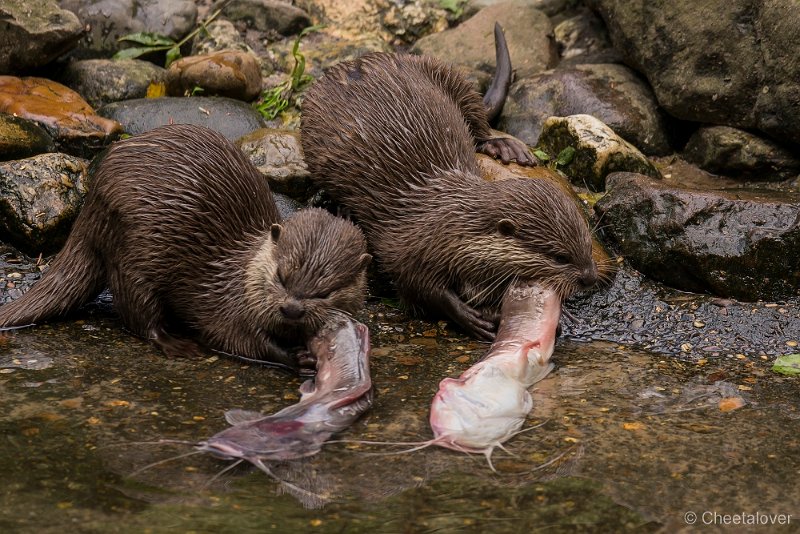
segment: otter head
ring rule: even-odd
[[[336,217],[322,209],[312,208],[298,211],[281,225],[273,225],[271,229],[272,257],[274,268],[264,274],[268,279],[263,282],[269,285],[269,304],[271,320],[276,322],[270,329],[277,332],[312,335],[326,322],[336,310],[353,313],[362,307],[366,294],[366,270],[371,260],[366,248],[366,241],[361,231],[350,222]]]
[[[493,183],[499,190],[495,193],[496,203],[492,215],[494,219],[486,223],[494,225],[492,236],[493,246],[503,251],[505,273],[520,279],[533,279],[557,292],[563,299],[580,290],[587,289],[598,282],[598,269],[592,254],[592,240],[587,221],[572,197],[549,181],[534,179],[511,179]]]

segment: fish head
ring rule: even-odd
[[[466,449],[482,450],[502,442],[519,430],[532,406],[531,394],[518,381],[510,380],[498,369],[488,369],[484,372],[475,373],[468,379],[457,379],[447,378],[442,381],[432,403],[430,421],[435,440],[454,443]]]

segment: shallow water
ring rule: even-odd
[[[223,412],[233,407],[273,412],[297,400],[300,380],[271,369],[248,366],[219,357],[171,361],[145,343],[125,333],[113,315],[97,309],[75,320],[19,331],[0,340],[0,469],[4,482],[0,512],[0,530],[7,532],[71,532],[369,531],[391,532],[674,531],[687,527],[685,513],[695,512],[698,524],[734,514],[792,514],[793,524],[768,531],[794,531],[800,523],[800,393],[798,379],[773,374],[763,359],[720,359],[689,363],[612,344],[558,342],[554,356],[556,370],[536,387],[529,425],[544,425],[514,438],[492,458],[498,472],[492,473],[484,458],[436,448],[398,455],[375,455],[404,448],[347,443],[330,444],[313,459],[271,465],[276,476],[303,490],[297,491],[252,468],[240,467],[216,477],[229,463],[198,455],[177,459],[137,472],[151,463],[192,451],[188,445],[145,444],[162,438],[198,441],[226,427]],[[375,305],[361,317],[373,332],[372,374],[377,393],[374,408],[339,438],[346,440],[418,441],[431,437],[426,412],[441,377],[457,375],[483,354],[487,346],[456,336],[442,324],[409,321],[391,308]],[[716,529],[742,531],[741,527],[717,525]],[[741,400],[745,406],[725,412]]]

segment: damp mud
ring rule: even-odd
[[[686,527],[686,513],[792,515],[800,521],[800,395],[797,378],[775,375],[761,358],[683,361],[612,343],[558,341],[553,357],[557,368],[533,389],[534,406],[525,426],[543,425],[513,438],[494,456],[495,474],[482,457],[437,448],[375,457],[404,447],[364,445],[347,440],[418,441],[431,438],[427,414],[441,377],[456,376],[483,355],[487,346],[456,335],[443,324],[408,320],[400,311],[373,303],[361,318],[373,332],[372,378],[376,393],[372,409],[310,459],[271,463],[272,472],[290,484],[282,485],[254,468],[240,468],[217,476],[228,464],[201,453],[142,468],[171,457],[195,451],[189,445],[152,443],[162,439],[200,441],[226,427],[223,413],[231,407],[272,412],[297,402],[300,380],[271,369],[248,366],[212,355],[201,359],[173,360],[123,331],[113,314],[99,307],[74,320],[6,334],[0,343],[0,429],[0,471],[4,480],[0,527],[5,532],[56,532],[68,527],[75,532],[257,531],[438,532],[463,531],[485,532],[668,531]]]

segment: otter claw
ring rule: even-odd
[[[442,296],[440,304],[440,309],[454,322],[469,334],[477,339],[489,341],[494,341],[496,325],[492,322],[485,320],[479,312],[467,304],[460,298],[451,291],[446,291]]]
[[[507,164],[514,160],[517,164],[525,166],[535,166],[539,164],[538,160],[532,155],[525,144],[514,138],[493,138],[480,142],[477,148],[479,152],[500,160],[502,163]]]

